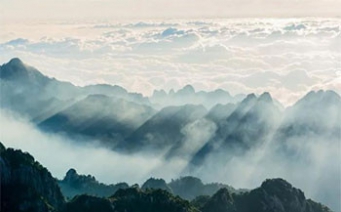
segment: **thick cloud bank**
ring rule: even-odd
[[[99,83],[105,83],[121,85],[131,91],[137,91],[149,95],[156,89],[178,89],[188,84],[192,84],[197,90],[213,90],[217,88],[222,88],[234,94],[269,91],[275,97],[288,105],[311,89],[331,89],[341,93],[340,72],[341,50],[340,19],[274,19],[244,20],[232,19],[228,20],[135,22],[129,23],[119,23],[103,22],[87,24],[80,24],[68,22],[52,24],[33,24],[25,25],[15,24],[7,27],[0,33],[0,61],[6,62],[13,57],[20,57],[27,63],[34,66],[48,75],[80,85]]]

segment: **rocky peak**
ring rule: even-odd
[[[40,87],[39,89],[43,89],[41,87],[44,86],[50,82],[54,80],[44,75],[36,69],[33,67],[25,65],[19,58],[13,58],[7,63],[0,66],[0,78],[3,80],[17,82],[21,84],[16,86],[22,86],[26,87],[27,86],[29,90],[34,89],[35,86],[36,87]],[[30,87],[30,86],[34,86],[34,87]]]
[[[167,94],[164,90],[160,89],[162,90],[154,90],[152,97],[159,98],[163,98],[167,96]]]
[[[186,85],[186,86],[182,88],[182,89],[177,92],[177,94],[186,95],[194,94],[195,92],[194,88],[192,88],[194,87],[190,85]]]
[[[268,179],[263,182],[260,188],[257,188],[251,191],[248,195],[247,201],[250,202],[249,211],[253,208],[257,211],[261,212],[265,211],[278,212],[288,212],[286,211],[295,212],[311,212],[307,208],[309,207],[304,195],[302,191],[294,187],[289,183],[282,179]]]
[[[339,104],[341,99],[340,97],[336,92],[329,90],[323,91],[325,90],[321,90],[317,91],[311,91],[308,93],[301,99],[295,105],[304,103],[307,104],[312,104],[330,102],[339,102]]]
[[[0,142],[0,153],[1,153],[6,150],[5,146]]]
[[[117,190],[122,189],[128,188],[130,186],[126,183],[120,183],[113,185],[111,184],[109,185],[98,182],[94,176],[78,174],[75,169],[70,169],[66,174],[63,180],[58,181],[61,190],[66,197],[71,198],[78,195],[82,194],[95,195],[93,196],[103,197],[107,197],[114,194]]]
[[[230,93],[229,92],[222,89],[217,89],[212,92],[214,94],[223,96],[224,95],[230,95]]]
[[[171,193],[172,193],[172,191],[171,189],[163,179],[150,178],[142,185],[141,189],[143,190],[152,189],[160,189],[165,190]]]
[[[304,193],[300,190],[295,188],[289,183],[282,179],[278,179],[268,179],[263,182],[261,186],[261,188],[265,190],[269,195],[277,196],[281,198],[282,197],[284,198],[282,199],[287,199],[291,197],[295,197],[302,201],[306,199],[305,198]]]
[[[23,62],[18,58],[14,58],[12,59],[7,63],[10,65],[20,67],[25,66]]]
[[[63,180],[64,183],[68,183],[71,185],[78,187],[84,185],[82,184],[94,183],[98,183],[94,176],[88,175],[79,175],[75,169],[72,168],[68,170]]]
[[[246,105],[251,104],[257,99],[256,95],[254,93],[250,93],[252,94],[249,94],[244,98],[240,104],[242,105]]]
[[[225,202],[226,203],[231,203],[233,202],[233,198],[231,193],[227,188],[223,188],[219,190],[218,190],[216,194],[214,194],[212,198],[214,199],[215,198],[219,199]]]
[[[221,189],[209,199],[201,209],[204,212],[330,212],[330,209],[318,203],[305,199],[303,192],[296,188],[295,188],[289,183],[282,179],[269,179],[264,181],[260,187],[246,192],[232,194],[226,189]]]
[[[232,195],[228,190],[227,188],[222,188],[209,199],[202,209],[203,212],[237,212],[234,200]]]
[[[263,94],[259,96],[258,101],[262,101],[271,103],[273,101],[271,96],[270,93],[266,92],[263,93]]]
[[[65,177],[64,178],[65,181],[72,181],[72,179],[74,179],[78,177],[78,174],[75,169],[72,168],[68,170]]]
[[[1,190],[7,191],[1,196],[1,209],[4,211],[30,211],[45,212],[62,209],[64,202],[64,198],[58,186],[56,181],[52,176],[49,171],[36,161],[34,159],[30,154],[18,150],[14,150],[10,148],[3,149],[0,156]],[[3,146],[0,142],[1,146]]]
[[[0,67],[0,78],[2,79],[6,79],[8,80],[13,79],[18,77],[23,78],[28,77],[28,72],[27,68],[23,62],[18,58],[14,58],[9,61],[9,62],[5,64]]]

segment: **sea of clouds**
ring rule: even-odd
[[[8,62],[11,57],[19,57],[26,63],[36,67],[46,75],[71,82],[78,85],[101,83],[116,84],[122,86],[130,91],[141,92],[145,95],[151,95],[154,89],[178,89],[187,84],[192,84],[196,90],[213,90],[217,88],[227,89],[231,94],[269,91],[276,98],[285,104],[290,104],[311,89],[332,89],[340,93],[341,89],[341,19],[228,19],[218,20],[183,20],[131,22],[114,22],[106,21],[87,23],[82,22],[28,23],[21,23],[5,26],[0,35],[0,63]]]

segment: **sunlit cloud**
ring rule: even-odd
[[[163,21],[96,23],[79,24],[70,22],[48,26],[37,24],[31,26],[42,33],[36,34],[24,27],[19,30],[19,25],[14,25],[6,30],[0,37],[0,50],[1,54],[0,59],[3,64],[13,57],[19,57],[28,64],[33,65],[47,75],[79,85],[101,83],[116,84],[122,86],[131,91],[141,92],[145,95],[151,95],[154,89],[176,90],[188,84],[193,84],[197,90],[213,90],[219,88],[225,89],[233,94],[270,91],[285,104],[289,104],[311,89],[316,88],[333,89],[340,93],[339,86],[334,82],[337,74],[340,69],[340,23],[339,19],[283,19],[279,20],[263,19],[244,20]]]

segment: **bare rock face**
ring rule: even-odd
[[[33,211],[40,212],[60,210],[64,204],[64,199],[55,179],[52,176],[48,170],[42,166],[29,154],[21,151],[8,148],[7,150],[1,143],[0,169],[1,173],[1,189],[2,193],[1,198],[1,209],[4,211],[9,211],[13,212],[18,211]]]

